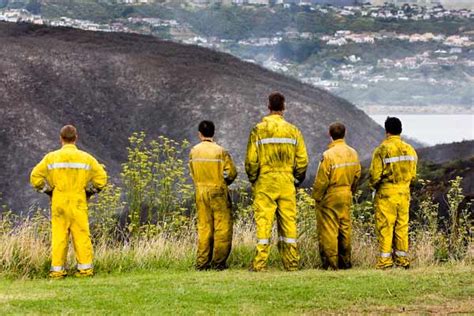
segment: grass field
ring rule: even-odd
[[[409,270],[394,269],[387,271],[366,270],[336,271],[307,270],[291,273],[275,270],[263,273],[254,273],[243,270],[230,270],[222,272],[204,272],[173,270],[158,270],[154,272],[135,272],[128,274],[100,274],[90,279],[77,279],[72,277],[57,281],[43,279],[35,280],[12,280],[0,279],[0,314],[199,314],[268,314],[365,313],[474,313],[474,282],[472,265],[445,265]]]

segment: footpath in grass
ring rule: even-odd
[[[290,273],[276,270],[263,273],[254,273],[243,270],[232,270],[220,272],[207,272],[162,270],[124,274],[99,275],[90,279],[76,279],[72,277],[59,281],[45,280],[12,280],[0,279],[0,314],[68,314],[273,314],[291,314],[331,312],[364,313],[396,313],[400,312],[417,313],[431,312],[446,313],[474,313],[474,283],[472,266],[446,266],[430,267],[407,270],[396,269],[388,271],[362,270],[338,271],[307,270]]]

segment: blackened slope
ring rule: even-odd
[[[434,163],[445,163],[454,160],[468,159],[474,157],[474,141],[470,140],[471,141],[453,142],[455,143],[444,144],[418,149],[418,153],[420,160],[430,161]]]
[[[90,32],[70,29],[0,23],[0,189],[7,201],[17,208],[30,204],[37,196],[28,186],[28,176],[31,169],[44,153],[57,147],[57,132],[64,123],[73,123],[78,127],[80,134],[80,146],[94,154],[106,163],[110,172],[117,176],[120,164],[126,157],[127,138],[134,131],[143,130],[153,137],[164,135],[179,140],[186,139],[196,142],[196,124],[203,119],[215,120],[218,129],[217,136],[219,143],[228,148],[236,159],[242,161],[250,128],[266,114],[267,94],[276,89],[287,95],[287,119],[301,128],[305,138],[312,163],[310,173],[314,173],[315,163],[328,142],[326,129],[328,124],[337,120],[343,121],[349,127],[348,142],[360,151],[362,158],[367,158],[383,135],[382,129],[365,114],[346,101],[328,93],[230,56],[194,46],[187,46],[139,35]]]

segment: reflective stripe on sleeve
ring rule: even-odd
[[[64,162],[62,163],[56,163],[48,164],[48,170],[59,169],[79,169],[90,170],[91,166],[87,164],[83,163],[76,163]]]
[[[266,245],[264,244],[269,244],[269,239],[258,239],[257,242],[257,244],[261,244]]]
[[[296,243],[297,240],[294,238],[289,238],[280,236],[279,239],[279,240],[284,242],[287,243]]]
[[[77,269],[80,270],[92,269],[93,268],[93,264],[89,263],[91,264],[77,264]]]
[[[50,271],[53,272],[59,272],[64,271],[64,267],[62,266],[51,266]]]
[[[404,257],[408,256],[408,253],[403,251],[397,251],[399,250],[395,251],[395,255],[399,257]]]
[[[255,143],[258,145],[271,144],[288,144],[295,145],[297,144],[297,140],[296,139],[288,138],[266,138],[264,139],[259,140]]]
[[[391,253],[387,253],[381,252],[380,255],[380,257],[384,258],[388,258],[391,257],[392,254]]]
[[[355,166],[359,165],[359,162],[348,162],[350,163],[346,163],[336,164],[331,166],[331,169],[343,168],[344,167]]]
[[[192,162],[223,162],[223,160],[221,159],[216,159],[200,158],[195,158],[190,160]]]
[[[383,159],[384,164],[393,163],[405,161],[415,161],[417,160],[416,157],[412,156],[399,156],[395,157],[387,158]]]

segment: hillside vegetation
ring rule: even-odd
[[[196,239],[196,214],[192,187],[188,184],[184,175],[187,164],[178,156],[190,146],[187,142],[178,143],[163,137],[148,140],[143,132],[131,135],[127,153],[128,160],[122,165],[121,186],[110,185],[97,197],[91,200],[89,213],[91,233],[95,247],[95,266],[98,273],[144,270],[152,271],[160,268],[193,269]],[[427,181],[420,180],[418,189],[414,195],[410,217],[410,258],[412,267],[421,267],[449,263],[463,263],[471,266],[474,253],[472,244],[473,216],[469,204],[463,204],[465,196],[461,187],[461,177],[449,181],[449,190],[443,197],[447,204],[447,213],[440,217],[439,208],[427,186]],[[40,278],[47,275],[50,264],[50,215],[48,209],[37,209],[26,218],[4,210],[0,216],[0,275],[15,278],[21,277]],[[229,188],[233,203],[234,233],[233,249],[229,262],[230,268],[244,268],[248,266],[255,252],[255,229],[249,183],[239,180]],[[355,197],[352,209],[353,231],[353,265],[358,268],[373,267],[378,251],[374,219],[374,208],[371,198],[361,198],[368,193],[360,191]],[[315,206],[309,189],[300,188],[297,193],[297,222],[299,234],[298,245],[301,255],[300,268],[305,269],[322,267],[319,257]],[[270,254],[270,267],[281,268],[276,244]],[[71,252],[68,260],[72,269],[74,260]],[[277,240],[276,229],[273,233],[273,245]]]

